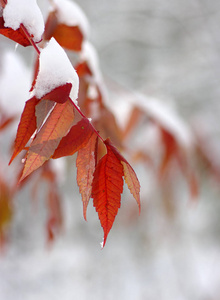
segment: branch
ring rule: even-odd
[[[36,44],[33,40],[31,36],[23,24],[21,24],[20,27],[23,31],[26,36],[30,42],[32,46],[33,46],[36,51],[39,57],[40,54],[40,51]]]
[[[79,113],[83,118],[87,118],[88,119],[82,112],[78,106],[73,102],[71,98],[68,99],[70,99],[72,104],[73,104],[74,107]],[[94,131],[103,143],[104,143],[104,139],[101,137],[99,133],[95,128],[91,122],[90,123]]]

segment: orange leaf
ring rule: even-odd
[[[140,184],[135,172],[131,166],[127,161],[119,152],[111,143],[110,139],[106,139],[105,143],[108,149],[110,148],[118,159],[119,159],[123,167],[123,172],[125,180],[126,183],[131,193],[134,197],[137,202],[139,209],[139,214],[141,209],[140,196]]]
[[[74,113],[73,106],[70,100],[62,104],[57,103],[46,121],[40,130],[31,144],[28,153],[27,153],[25,165],[22,176],[20,180],[21,181],[27,176],[42,165],[46,161],[52,156],[59,143],[63,136],[67,133],[73,122],[74,118]]]
[[[18,126],[17,135],[15,141],[15,145],[13,154],[9,163],[10,164],[17,155],[22,151],[32,135],[36,129],[36,124],[35,107],[39,101],[34,97],[32,98],[26,102],[25,107],[21,116],[20,122]]]
[[[94,177],[92,191],[92,197],[94,201],[93,205],[98,213],[100,221],[104,231],[104,237],[103,246],[104,248],[109,231],[110,231],[119,208],[120,208],[121,196],[122,191],[123,193],[123,169],[122,165],[110,147],[107,146],[107,153],[99,162],[94,173]]]
[[[87,63],[87,62],[84,61],[80,63],[75,66],[75,69],[79,77],[88,76],[86,75],[92,76],[92,73]]]
[[[80,149],[79,149],[76,162],[77,170],[77,183],[79,187],[80,192],[82,196],[83,208],[83,212],[84,218],[86,221],[86,212],[90,197],[91,197],[92,185],[93,179],[93,175],[95,168],[95,149],[96,145],[97,137],[96,133],[93,133],[88,142],[86,146]]]
[[[121,161],[121,162],[123,166],[124,175],[125,181],[131,193],[136,200],[139,208],[139,214],[141,210],[140,195],[140,184],[136,175],[136,174],[133,169],[130,165],[131,164],[124,162],[126,161]]]
[[[81,148],[85,146],[89,140],[94,130],[89,121],[87,118],[82,118],[82,120],[77,123],[77,124],[73,126],[65,137],[63,137],[58,147],[55,151],[52,158],[56,159],[60,157],[72,155],[76,152]]]
[[[16,42],[25,47],[31,45],[30,41],[28,39],[21,28],[16,29],[18,30],[13,30],[13,29],[8,27],[4,27],[4,21],[3,17],[0,17],[0,34],[1,34],[10,39]]]
[[[61,46],[69,50],[78,51],[82,50],[81,49],[83,38],[83,36],[78,26],[71,26],[71,27],[64,24],[59,24],[53,34],[53,36]]]
[[[54,11],[49,14],[45,27],[45,31],[44,38],[49,41],[51,37],[54,37],[59,44],[63,47],[70,50],[76,51],[80,51],[81,49],[82,44],[83,40],[83,35],[78,26],[66,26],[68,25],[58,23],[58,21],[56,15],[56,11]]]

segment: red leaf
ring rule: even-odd
[[[92,76],[92,73],[87,63],[87,62],[84,61],[75,66],[75,69],[79,77],[82,77],[87,75]]]
[[[134,197],[137,202],[139,209],[139,214],[141,209],[140,196],[140,184],[135,172],[131,166],[127,161],[119,152],[111,143],[110,139],[106,139],[105,143],[108,149],[110,148],[118,159],[119,159],[123,167],[123,172],[125,180],[126,183],[131,193]]]
[[[1,34],[10,39],[16,42],[25,47],[28,46],[32,45],[31,44],[29,40],[26,36],[21,28],[16,29],[18,30],[13,30],[13,29],[8,27],[4,27],[4,21],[3,17],[0,17],[0,34]]]
[[[27,176],[42,165],[46,160],[50,159],[58,145],[63,136],[67,133],[73,122],[74,118],[74,112],[73,107],[71,101],[68,101],[63,104],[57,103],[48,118],[31,144],[28,153],[27,153],[25,165],[22,176],[20,180],[21,181]]]
[[[36,124],[35,107],[39,101],[34,97],[32,98],[26,102],[24,110],[21,116],[20,122],[18,126],[17,135],[15,141],[15,145],[13,154],[9,163],[10,165],[13,160],[24,148],[36,129]]]
[[[107,146],[107,153],[99,162],[94,173],[94,177],[92,191],[92,197],[94,201],[94,206],[99,216],[100,221],[104,231],[104,236],[103,247],[104,247],[109,232],[113,224],[115,218],[120,207],[121,198],[121,194],[123,191],[123,169],[122,165],[111,149],[111,148]]]
[[[91,197],[92,185],[93,179],[93,175],[95,168],[95,149],[96,145],[97,137],[96,133],[93,133],[85,147],[79,149],[76,162],[77,170],[77,183],[79,187],[80,192],[82,196],[83,208],[83,212],[84,218],[86,221],[86,212],[90,197]]]
[[[58,103],[63,103],[67,101],[69,97],[70,92],[72,87],[72,84],[70,83],[65,83],[67,84],[58,87],[54,89],[50,92],[42,97],[42,99],[50,100],[54,101]]]
[[[77,124],[73,126],[65,137],[63,137],[57,149],[56,149],[52,158],[56,159],[60,157],[72,155],[76,152],[81,148],[85,146],[89,140],[94,130],[89,121],[87,118],[82,118],[82,120],[77,123]]]

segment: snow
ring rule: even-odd
[[[52,38],[48,43],[45,48],[41,50],[40,57],[39,72],[37,78],[36,84],[33,92],[37,98],[41,98],[52,90],[67,83],[72,83],[72,88],[70,94],[71,99],[77,104],[76,100],[78,96],[79,84],[79,79],[77,74],[75,70],[69,60],[65,52],[62,47],[58,44],[54,38]]]
[[[15,52],[12,51],[2,52],[1,57],[0,82],[0,92],[1,90],[0,105],[3,110],[12,114],[20,114],[24,107],[25,102],[29,97],[29,88],[31,84],[31,73],[24,63],[21,57]]]
[[[30,216],[26,215],[22,220],[23,226],[17,221],[13,228],[19,235],[11,241],[11,246],[0,259],[0,299],[15,300],[13,299],[31,300],[62,299],[66,300],[77,299],[83,300],[90,299],[123,299],[130,300],[137,299],[166,300],[179,299],[183,300],[218,299],[219,291],[220,257],[217,239],[210,239],[205,229],[210,222],[211,212],[204,211],[208,203],[196,211],[185,207],[179,214],[181,225],[174,221],[164,222],[164,215],[157,212],[157,216],[153,215],[152,205],[148,206],[147,210],[138,222],[126,223],[118,223],[111,233],[103,250],[101,251],[98,242],[98,235],[94,224],[90,218],[88,223],[81,220],[82,216],[78,212],[80,201],[79,197],[73,199],[72,194],[68,200],[71,204],[68,208],[68,214],[72,216],[72,224],[68,234],[65,232],[61,240],[56,241],[49,251],[39,244],[39,220],[36,215],[41,216],[42,210]],[[19,201],[21,205],[26,203],[20,197]],[[132,221],[128,217],[127,222]],[[91,235],[92,230],[96,233]],[[202,214],[205,218],[201,220]],[[63,199],[65,203],[68,199]],[[19,271],[19,275],[15,271]]]
[[[174,108],[167,103],[165,103],[158,99],[153,97],[147,97],[141,94],[135,94],[136,96],[131,100],[134,104],[142,109],[157,122],[175,136],[175,137],[183,147],[190,148],[192,145],[192,137],[189,129],[187,125],[183,121]]]
[[[90,84],[88,88],[87,94],[88,98],[92,99],[96,99],[98,97],[98,93],[97,88],[95,84]]]
[[[102,242],[100,242],[101,249],[105,248],[104,247],[104,238]]]
[[[60,182],[58,183],[63,184],[66,179],[66,172],[67,162],[65,158],[62,157],[58,159],[54,159],[50,161],[51,165],[51,167],[55,173],[57,177],[57,182]]]
[[[97,95],[97,86],[102,95],[103,101],[107,101],[108,97],[107,89],[106,88],[100,68],[99,63],[98,54],[94,46],[87,40],[83,42],[82,46],[82,50],[80,53],[80,57],[81,61],[83,61],[87,62],[88,66],[90,69],[92,73],[92,77],[89,77],[88,80],[90,82],[90,86],[88,90],[88,97],[91,97],[91,99],[95,99]]]
[[[84,36],[84,38],[87,38],[89,34],[89,23],[86,16],[82,10],[75,2],[67,0],[54,0],[53,2],[55,3],[55,7],[57,10],[57,16],[60,23],[70,26],[79,26]]]
[[[96,50],[92,44],[88,41],[84,41],[82,46],[82,50],[80,54],[80,59],[87,62],[90,69],[93,75],[93,78],[96,83],[100,83],[102,80],[102,76],[100,71],[98,55]]]
[[[108,99],[108,100],[107,104],[109,108],[113,113],[117,120],[117,124],[118,124],[120,128],[124,129],[126,126],[131,114],[133,106],[126,100],[129,98],[125,97],[128,95],[121,94],[117,95],[113,94]]]
[[[40,41],[43,33],[44,31],[44,22],[43,17],[39,8],[36,2],[36,0],[8,0],[6,5],[3,11],[3,15],[6,27],[9,27],[15,30],[19,29],[21,22],[25,27],[31,36],[32,34],[33,36],[33,40],[36,42]]]

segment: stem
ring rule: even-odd
[[[82,112],[78,106],[74,103],[70,97],[69,98],[69,99],[72,103],[74,107],[79,113],[82,117],[88,119]],[[103,143],[104,143],[104,139],[101,137],[99,133],[95,128],[91,122],[90,123],[94,131]]]
[[[40,55],[40,51],[36,44],[33,40],[29,33],[23,24],[20,25],[20,26],[26,36],[36,51],[38,55]],[[81,111],[79,107],[74,103],[70,97],[69,98],[73,104],[73,105],[75,108],[83,118],[87,118]],[[94,131],[103,143],[104,143],[104,140],[100,135],[91,122],[90,123]],[[0,0],[1,2],[2,0]],[[4,1],[6,0],[3,0]]]
[[[30,42],[32,46],[33,46],[36,51],[38,55],[40,55],[40,51],[36,44],[33,40],[29,33],[23,24],[21,24],[20,27]]]

